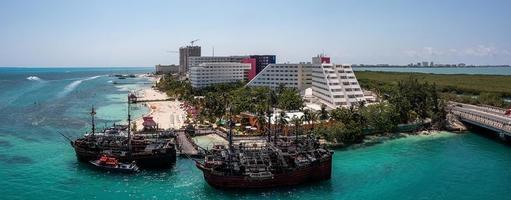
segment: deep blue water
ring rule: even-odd
[[[399,67],[354,67],[353,69],[356,71],[379,71],[402,72],[418,72],[422,73],[445,74],[476,74],[497,75],[511,75],[511,67],[487,67],[453,68],[421,68]]]
[[[98,108],[99,124],[125,120],[126,111],[125,100],[128,91],[150,86],[144,78],[120,80],[107,76],[111,73],[143,73],[152,70],[147,68],[109,69],[76,69],[70,68],[48,69],[14,69],[0,68],[0,199],[199,199],[389,199],[510,199],[511,171],[511,147],[473,133],[457,134],[445,132],[430,136],[414,136],[388,141],[374,146],[345,150],[336,150],[333,163],[334,167],[332,180],[289,188],[252,191],[227,191],[217,190],[207,185],[191,160],[179,159],[173,169],[146,171],[133,175],[110,174],[94,170],[85,164],[77,162],[71,147],[56,131],[61,131],[73,137],[83,134],[90,127],[88,114],[91,104]],[[146,112],[146,108],[137,108],[134,115],[139,116]],[[115,85],[110,82],[115,80],[132,84]]]

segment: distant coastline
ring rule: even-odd
[[[489,66],[471,67],[421,67],[397,66],[390,66],[386,67],[382,66],[374,66],[370,67],[362,66],[353,66],[353,70],[358,72],[365,71],[369,71],[394,72],[413,73],[436,74],[456,74],[479,75],[511,75],[511,67],[493,67]]]
[[[400,65],[352,65],[353,68],[484,68],[503,67],[511,67],[510,65],[472,65],[460,66],[448,65],[428,66],[420,66]]]

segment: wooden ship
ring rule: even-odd
[[[114,125],[99,132],[96,132],[95,123],[95,111],[93,107],[90,113],[92,124],[91,132],[87,133],[82,137],[70,142],[75,151],[76,156],[79,161],[88,162],[96,160],[103,155],[114,157],[120,162],[129,163],[133,161],[142,168],[155,168],[170,167],[175,163],[176,155],[175,134],[171,131],[159,129],[156,123],[150,118],[144,118],[144,126],[142,131],[134,132],[130,131],[131,124],[130,105],[131,101],[129,98],[128,103],[128,125]]]
[[[212,150],[207,153],[203,161],[196,161],[196,165],[203,173],[205,179],[208,184],[216,188],[228,189],[239,188],[264,188],[296,185],[316,181],[327,180],[331,178],[333,151],[328,150],[319,143],[318,139],[311,136],[291,137],[278,136],[276,133],[273,139],[268,131],[268,138],[266,142],[263,146],[249,145],[241,143],[237,145],[233,145],[232,138],[232,131],[229,131],[228,139],[229,143],[227,147],[220,145],[215,146]]]

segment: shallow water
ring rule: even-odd
[[[92,169],[85,164],[77,162],[70,144],[55,132],[59,130],[71,136],[76,137],[84,133],[89,127],[89,107],[94,104],[98,109],[98,125],[125,120],[126,108],[123,98],[126,94],[126,87],[114,85],[108,82],[116,79],[106,75],[117,69],[50,69],[46,71],[40,69],[15,71],[0,68],[0,143],[0,199],[118,199],[122,198],[137,199],[354,199],[510,199],[511,171],[511,147],[473,133],[459,135],[445,132],[431,136],[414,136],[387,141],[373,146],[335,151],[333,163],[334,168],[332,180],[295,187],[253,191],[240,190],[232,191],[217,190],[207,185],[191,160],[179,159],[172,169],[153,171],[144,171],[135,175],[110,174]],[[83,81],[64,95],[59,95],[66,87],[79,79]],[[146,87],[145,80],[126,80],[135,82],[130,88]],[[142,107],[135,111],[134,115],[140,116],[148,110]],[[136,72],[145,72],[151,69],[121,69]],[[26,79],[31,76],[37,76],[40,80],[34,78]],[[84,80],[94,76],[101,76],[93,79]]]
[[[212,149],[214,145],[218,145],[222,144],[224,145],[228,143],[226,140],[219,136],[214,134],[209,135],[199,136],[193,137],[194,142],[199,146],[202,148],[207,149]]]

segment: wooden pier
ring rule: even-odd
[[[178,150],[180,154],[180,156],[191,157],[203,157],[202,153],[198,150],[198,146],[194,143],[190,136],[183,131],[181,130],[177,130],[176,133],[176,139]]]
[[[169,98],[165,99],[137,99],[131,100],[131,103],[137,103],[152,102],[170,101],[174,101],[176,99],[172,98]]]

